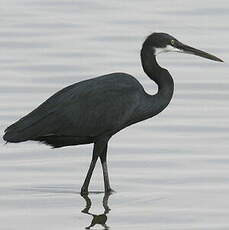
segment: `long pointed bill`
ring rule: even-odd
[[[176,46],[176,48],[178,48],[182,52],[191,54],[199,56],[205,58],[220,62],[223,62],[223,60],[215,56],[208,53],[194,48],[186,45],[182,43],[179,42]]]

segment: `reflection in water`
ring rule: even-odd
[[[95,225],[98,224],[103,226],[104,228],[104,230],[108,230],[109,228],[106,224],[107,219],[107,215],[111,209],[110,209],[108,205],[108,201],[109,197],[111,194],[105,194],[103,198],[103,202],[104,212],[101,214],[94,214],[89,212],[89,211],[91,207],[91,200],[88,195],[85,195],[81,196],[85,199],[86,203],[86,207],[81,211],[84,213],[92,216],[93,218],[90,225],[84,229],[89,229]]]

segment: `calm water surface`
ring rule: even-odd
[[[11,144],[5,145],[1,139],[0,166],[0,230],[48,230],[52,229],[79,230],[89,226],[94,216],[94,221],[102,223],[106,221],[105,225],[95,225],[92,229],[121,229],[199,230],[229,230],[229,78],[228,74],[229,46],[229,4],[227,0],[212,1],[208,0],[198,1],[164,0],[146,1],[130,1],[44,0],[2,0],[1,5],[0,36],[0,73],[0,100],[1,136],[5,127],[29,112],[56,91],[72,83],[110,72],[121,71],[127,72],[137,77],[149,92],[156,93],[156,87],[144,74],[140,64],[139,51],[145,36],[154,31],[164,31],[175,36],[183,42],[210,52],[225,60],[225,63],[219,63],[189,55],[173,54],[160,55],[159,60],[160,64],[166,67],[174,77],[176,85],[174,98],[168,108],[156,117],[128,128],[112,138],[109,150],[109,164],[112,187],[118,192],[108,197],[103,197],[104,193],[93,193],[83,199],[79,194],[80,188],[88,168],[92,149],[92,145],[63,148],[53,150],[37,143]],[[101,167],[98,163],[91,185],[91,191],[103,191]]]

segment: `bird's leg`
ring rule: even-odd
[[[106,194],[106,192],[103,198],[103,204],[104,210],[104,214],[108,214],[111,209],[109,208],[108,203],[109,195],[110,197],[111,193]]]
[[[89,213],[90,207],[91,209],[91,203],[92,205],[91,200],[88,195],[82,195],[82,196],[86,202],[86,206],[81,212],[91,215],[94,215],[91,213]]]
[[[88,188],[92,174],[97,161],[99,155],[98,152],[98,145],[95,143],[94,145],[93,154],[90,166],[86,176],[85,180],[81,189],[81,195],[83,195],[88,194]]]
[[[100,155],[100,158],[102,166],[104,181],[105,193],[107,194],[109,194],[115,191],[111,189],[109,179],[107,165],[107,142],[103,151]]]

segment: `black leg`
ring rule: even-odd
[[[93,154],[89,169],[86,176],[85,180],[81,189],[81,195],[83,195],[88,194],[88,188],[92,174],[98,158],[98,155],[96,150],[97,148],[95,143],[94,145]]]
[[[107,139],[103,139],[94,143],[94,144],[93,154],[90,166],[86,176],[85,180],[81,189],[81,195],[89,194],[88,193],[88,188],[92,174],[96,164],[98,158],[104,151],[104,149],[107,149],[107,144],[108,140]]]
[[[86,202],[86,206],[81,212],[91,215],[94,215],[90,213],[89,214],[90,207],[91,209],[91,203],[92,205],[91,200],[88,195],[82,195],[82,196]]]
[[[115,191],[111,189],[109,179],[108,173],[107,162],[107,142],[103,151],[100,155],[100,158],[102,166],[104,181],[104,183],[105,193],[109,194]]]
[[[109,194],[107,193],[106,192],[103,198],[103,204],[104,210],[104,214],[108,214],[111,209],[109,208],[108,203],[109,197],[111,194],[110,192]]]

